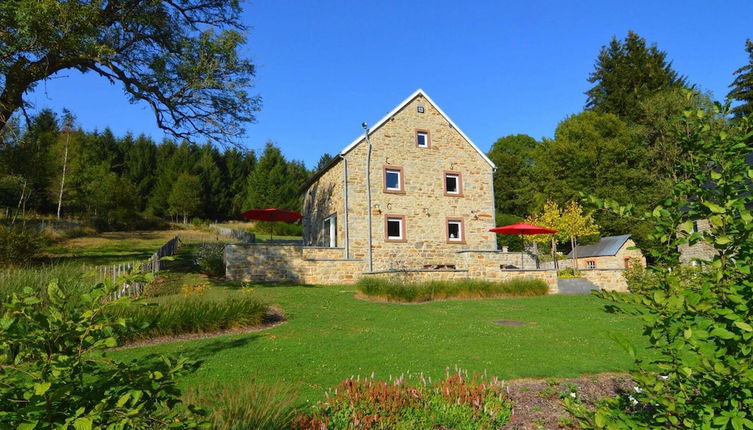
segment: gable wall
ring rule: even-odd
[[[414,99],[370,135],[372,145],[371,168],[373,254],[375,270],[414,268],[429,264],[456,264],[456,251],[472,249],[477,250],[496,250],[495,235],[487,231],[494,226],[493,207],[492,168],[462,136],[427,100],[420,96]],[[351,257],[359,259],[367,259],[367,206],[365,173],[367,146],[364,141],[345,155],[348,161]],[[385,243],[385,214],[406,216],[406,241],[402,243]],[[388,194],[383,191],[384,180],[383,169],[385,165],[403,167],[405,194]],[[448,244],[446,240],[446,217],[463,218],[466,240],[466,244]],[[456,171],[462,173],[463,197],[447,197],[444,192],[444,171]],[[431,148],[417,148],[415,141],[416,128],[429,130]],[[425,114],[417,113],[417,104],[425,106]]]

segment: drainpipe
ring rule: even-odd
[[[345,258],[350,260],[349,245],[349,232],[348,215],[349,211],[348,198],[348,170],[347,159],[344,155],[340,154],[341,159],[343,160],[344,172],[344,216],[345,250]]]
[[[368,124],[364,122],[361,124],[365,131],[365,138],[367,145],[366,171],[367,205],[368,231],[368,272],[373,272],[372,240],[372,226],[371,199],[370,176],[370,164],[372,148],[370,141]]]
[[[490,186],[491,191],[492,211],[492,227],[496,227],[496,203],[494,189],[494,175],[498,167],[493,167],[491,175],[491,188]],[[497,238],[497,234],[494,234],[494,250],[499,250]]]

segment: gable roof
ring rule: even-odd
[[[495,164],[491,161],[485,153],[475,144],[423,90],[419,88],[383,117],[369,129],[370,135],[384,124],[414,99],[419,96],[425,98],[442,116],[477,152],[493,169],[496,168]],[[331,168],[339,162],[341,158],[365,140],[365,133],[359,136],[337,154],[330,163],[315,173],[311,179],[304,185],[304,189],[306,189]]]
[[[489,159],[487,155],[476,146],[468,137],[449,117],[423,90],[419,88],[391,111],[382,118],[369,129],[372,133],[379,128],[414,99],[420,95],[428,101],[450,124],[478,153],[493,169],[497,166]],[[365,140],[365,133],[359,136],[340,152],[340,155],[345,155],[357,146],[361,142]]]
[[[609,256],[613,256],[617,254],[624,244],[630,239],[631,235],[625,235],[602,237],[597,243],[577,246],[577,253],[578,258]],[[568,255],[569,259],[573,257],[573,252],[571,251]]]

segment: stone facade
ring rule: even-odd
[[[455,253],[460,250],[496,250],[495,235],[487,230],[494,227],[493,166],[432,102],[423,92],[419,91],[371,129],[369,136],[372,149],[370,163],[371,208],[367,205],[366,172],[368,145],[363,136],[342,153],[308,188],[304,202],[304,244],[321,246],[329,228],[323,224],[324,219],[335,215],[337,222],[337,245],[346,249],[341,258],[368,259],[368,215],[371,210],[371,240],[374,271],[416,269],[431,266],[455,265]],[[403,237],[398,240],[387,239],[387,218],[402,218]],[[401,186],[396,190],[388,189],[385,178],[385,169],[399,171]],[[448,221],[460,222],[463,236],[454,242],[449,240]],[[459,183],[457,193],[448,193],[445,187],[445,174],[454,175]],[[418,132],[425,133],[426,147],[417,146]]]
[[[684,244],[679,247],[681,263],[691,265],[698,265],[700,261],[708,261],[712,260],[716,252],[713,246],[709,243],[705,241],[701,241],[691,246]],[[702,232],[708,231],[710,228],[710,224],[708,220],[705,219],[696,221],[694,227],[697,231]]]

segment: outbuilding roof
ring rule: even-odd
[[[577,257],[580,258],[610,256],[615,256],[631,236],[630,234],[625,235],[602,237],[597,243],[577,246]],[[571,251],[568,255],[569,259],[573,257],[573,252]]]

